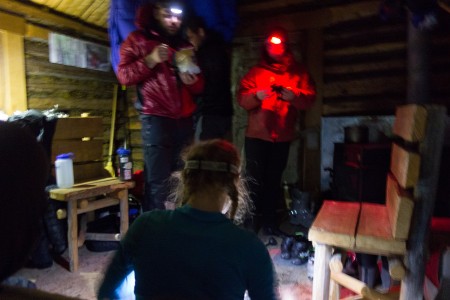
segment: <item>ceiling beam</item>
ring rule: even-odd
[[[0,10],[11,13],[11,14],[24,17],[26,21],[50,27],[51,28],[59,28],[66,31],[74,31],[79,34],[82,34],[97,39],[108,41],[108,36],[107,29],[105,29],[91,25],[75,19],[67,15],[59,14],[43,6],[25,3],[13,0],[0,0]]]
[[[259,35],[263,34],[269,28],[274,25],[284,26],[288,31],[312,28],[322,28],[334,23],[342,22],[353,19],[374,15],[378,13],[379,5],[379,0],[368,0],[348,3],[350,4],[317,9],[309,11],[295,10],[289,10],[282,13],[271,13],[267,11],[253,12],[253,17],[245,18],[240,17],[240,22],[236,34],[237,37],[241,37]]]

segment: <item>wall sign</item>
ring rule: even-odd
[[[104,71],[110,71],[111,65],[109,60],[110,54],[110,50],[108,47],[85,41],[61,34],[53,33],[49,33],[49,59],[51,63],[56,63],[65,65]]]

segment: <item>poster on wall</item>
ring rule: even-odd
[[[111,65],[109,60],[110,54],[110,50],[108,47],[85,41],[61,34],[54,33],[50,33],[49,38],[49,59],[51,63],[54,63],[102,71],[110,71]]]

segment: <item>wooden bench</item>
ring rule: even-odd
[[[121,181],[117,178],[113,177],[104,169],[103,150],[103,132],[102,119],[98,117],[72,117],[68,118],[61,118],[57,122],[52,144],[52,162],[58,154],[74,152],[74,174],[75,184],[72,188],[54,189],[50,190],[50,198],[67,203],[68,243],[69,270],[75,273],[78,269],[78,247],[82,246],[86,240],[118,241],[128,231],[128,189],[134,187],[134,182],[128,181]],[[85,233],[89,214],[92,219],[94,210],[109,207],[119,205],[120,209],[120,232],[111,234],[97,233]],[[78,220],[80,214],[80,227]]]
[[[308,237],[315,245],[315,257],[313,291],[313,300],[328,300],[330,291],[330,271],[332,280],[338,280],[340,284],[357,284],[343,273],[331,272],[329,266],[334,249],[345,249],[360,253],[377,254],[391,258],[402,257],[410,272],[398,272],[405,276],[402,281],[400,299],[421,299],[424,271],[412,273],[411,268],[425,265],[425,257],[418,261],[426,239],[426,229],[429,225],[439,173],[439,163],[443,142],[446,111],[444,107],[434,106],[410,105],[398,106],[392,133],[397,137],[392,145],[390,172],[387,179],[385,204],[380,204],[325,200],[309,231]],[[351,290],[365,290],[364,299],[379,299],[376,292],[360,285],[361,289],[348,286]],[[333,299],[339,299],[339,293],[333,295]]]

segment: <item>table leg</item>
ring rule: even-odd
[[[330,277],[330,273],[329,264],[331,257],[332,251],[332,247],[328,245],[322,244],[316,244],[315,249],[314,273],[313,282],[313,291],[312,300],[329,300]]]
[[[129,224],[129,214],[128,195],[128,191],[129,190],[125,189],[118,192],[118,196],[120,203],[120,232],[121,238],[122,240],[128,230]]]
[[[78,268],[78,234],[77,205],[77,201],[68,201],[67,206],[68,230],[68,244],[69,266],[69,270],[72,272],[77,272]]]
[[[78,247],[82,247],[84,244],[86,239],[87,221],[88,223],[87,217],[87,213],[85,213],[80,215],[80,222],[79,226],[80,228],[77,240],[77,243]]]

